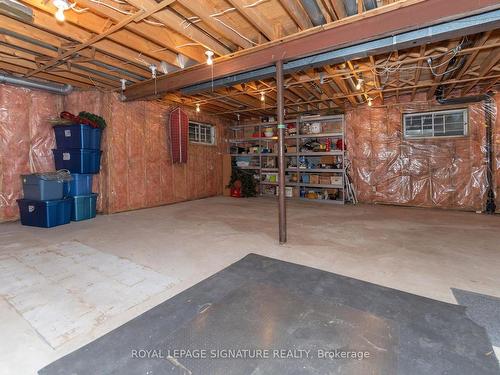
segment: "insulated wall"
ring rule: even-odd
[[[63,97],[39,91],[34,91],[18,87],[0,84],[0,221],[12,220],[18,218],[18,208],[16,200],[21,197],[22,188],[20,175],[35,172],[54,170],[52,150],[55,146],[54,136],[48,120],[63,110]]]
[[[208,123],[216,126],[217,145],[188,144],[188,162],[183,164],[172,164],[168,135],[168,115],[176,106],[167,106],[151,101],[141,101],[124,103],[117,100],[115,95],[110,94],[111,118],[108,122],[106,150],[108,157],[108,171],[107,212],[116,212],[160,205],[218,195],[222,194],[222,155],[224,148],[224,123],[216,118],[184,108],[191,120]]]
[[[19,215],[16,201],[22,194],[20,174],[54,170],[52,150],[55,146],[54,136],[49,119],[58,116],[61,111],[65,110],[76,114],[81,111],[93,112],[104,117],[108,125],[103,134],[102,147],[101,173],[94,177],[94,192],[99,193],[98,210],[105,213],[119,212],[222,194],[222,154],[224,138],[223,120],[187,109],[190,119],[216,125],[217,142],[215,146],[189,143],[188,164],[173,165],[170,159],[168,136],[168,114],[174,108],[154,102],[139,102],[121,103],[114,94],[95,91],[78,91],[64,97],[39,91],[4,85],[0,85],[0,221],[15,220]]]
[[[352,165],[351,175],[360,201],[426,207],[435,207],[470,210],[483,210],[486,199],[486,124],[484,103],[458,106],[460,108],[468,108],[469,118],[469,133],[466,137],[446,138],[403,139],[402,130],[402,119],[403,113],[451,109],[444,106],[418,98],[410,103],[408,97],[400,97],[400,103],[386,103],[382,106],[369,107],[365,106],[349,110],[346,114],[347,134],[347,144]],[[495,173],[499,182],[499,131],[497,126],[495,131],[497,163]],[[497,116],[494,112],[494,123]]]
[[[496,204],[497,212],[500,212],[500,95],[495,95],[495,108],[494,119],[495,126],[493,130],[493,136],[494,150],[495,162],[494,166],[493,175],[495,180],[496,192]],[[495,122],[496,118],[496,124]]]

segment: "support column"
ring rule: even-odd
[[[283,62],[279,60],[276,64],[276,75],[277,97],[277,111],[278,145],[278,169],[279,175],[278,179],[279,199],[279,243],[282,244],[286,243],[287,239],[286,216],[285,184],[285,171],[286,167],[285,158],[285,134],[284,111],[284,91]]]

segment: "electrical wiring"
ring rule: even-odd
[[[214,17],[214,19],[220,23],[224,26],[232,31],[242,38],[244,39],[253,45],[257,45],[257,43],[248,38],[236,30],[219,19]]]
[[[435,72],[433,67],[431,66],[430,65],[431,74],[432,72],[433,76],[438,77],[446,75],[452,72],[461,68],[461,66],[458,66],[448,70],[443,73],[437,73]]]
[[[176,50],[178,48],[181,48],[189,46],[203,46],[199,43],[186,43],[179,45],[175,46]]]
[[[156,26],[162,27],[166,27],[166,25],[160,22],[148,20],[149,19],[143,19],[144,22],[151,25]]]
[[[148,67],[151,65],[150,63],[143,59],[142,58],[142,53],[139,53],[138,57],[135,58],[135,60],[136,60]]]
[[[106,3],[100,0],[90,0],[91,2],[107,7],[120,13],[126,15],[131,15],[132,13],[133,12],[126,11],[112,5]]]
[[[90,75],[87,74],[87,76],[88,78],[97,90],[103,92],[110,92],[114,90],[110,89],[106,90],[106,89],[101,87],[97,85]]]
[[[77,8],[77,2],[70,4],[70,9],[71,9],[77,13],[79,14],[88,12],[89,10],[89,8]]]
[[[241,33],[231,26],[227,24],[218,18],[216,18],[237,10],[236,8],[232,7],[216,13],[210,14],[209,16],[214,19],[233,32],[253,45],[259,45],[255,42]],[[184,25],[184,29],[188,29],[191,25],[202,21],[200,17],[196,16],[192,16],[194,17],[189,17],[185,19],[181,22],[181,25]],[[242,7],[247,8],[251,8],[270,0],[258,0],[251,4],[245,5]]]
[[[392,51],[384,63],[375,65],[375,70],[376,74],[381,75],[387,75],[407,70],[415,71],[417,69],[429,69],[434,76],[438,76],[447,74],[457,69],[451,69],[439,75],[435,73],[434,69],[438,68],[442,66],[446,65],[456,57],[458,53],[462,50],[462,46],[466,43],[467,39],[468,38],[464,38],[457,46],[439,55],[427,59],[429,66],[423,66],[401,67],[405,62],[399,62],[392,66],[387,66],[392,56]],[[453,55],[450,58],[436,65],[431,64],[433,59],[437,59],[445,56],[451,54]]]

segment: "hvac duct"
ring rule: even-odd
[[[67,95],[73,91],[73,87],[67,84],[63,85],[53,84],[53,83],[37,81],[13,76],[10,75],[0,74],[0,83],[5,83],[24,87],[33,89],[37,89],[42,90],[61,95]]]
[[[301,3],[306,12],[310,18],[314,26],[317,26],[322,25],[326,23],[326,20],[323,15],[316,1],[317,0],[301,0]]]
[[[458,105],[462,104],[475,103],[488,100],[491,96],[489,93],[487,94],[469,96],[445,99],[443,97],[443,92],[444,90],[442,86],[439,86],[436,91],[436,100],[439,104],[444,105]]]
[[[357,1],[355,0],[344,0],[344,7],[347,15],[350,16],[358,14],[358,10]],[[367,10],[371,10],[377,8],[377,4],[376,0],[365,0],[363,1],[364,5],[364,9]]]

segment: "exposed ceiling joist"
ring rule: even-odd
[[[198,43],[206,48],[211,50],[220,55],[225,55],[231,53],[229,49],[220,43],[215,39],[198,28],[194,25],[191,25],[185,28],[186,20],[172,11],[166,8],[158,12],[152,14],[151,18],[152,18],[164,24],[171,29],[186,36],[192,41]],[[139,9],[142,9],[147,12],[154,8],[157,3],[153,0],[127,0],[128,3]]]
[[[423,43],[448,38],[453,34],[479,32],[498,27],[500,23],[500,11],[491,9],[499,9],[500,5],[497,0],[482,0],[479,10],[476,3],[465,0],[456,0],[451,4],[446,0],[427,0],[405,3],[396,7],[386,6],[383,12],[379,9],[371,15],[367,14],[353,17],[347,22],[343,20],[333,23],[313,32],[300,34],[292,38],[285,38],[282,42],[272,43],[246,50],[233,56],[216,62],[213,68],[202,65],[194,67],[179,74],[174,74],[162,77],[155,82],[139,83],[128,88],[126,94],[128,100],[149,97],[156,93],[171,92],[181,88],[199,84],[213,76],[216,85],[226,85],[223,81],[216,81],[222,78],[245,71],[263,68],[279,59],[288,60],[284,68],[292,70],[314,64],[322,65],[332,61],[364,56],[386,49],[409,46],[415,43]],[[333,52],[329,52],[318,55],[319,51],[330,50],[340,45],[353,45],[357,47],[342,47]],[[474,14],[457,22],[444,20],[468,14]],[[405,32],[409,27],[420,28],[419,31]],[[372,40],[377,37],[380,39],[359,44],[360,40]],[[475,16],[488,9],[487,16]],[[433,24],[437,26],[422,28],[422,24]],[[274,70],[271,65],[267,74],[273,74]],[[383,37],[389,33],[390,37]],[[314,56],[306,58],[302,56]]]
[[[41,67],[33,70],[24,75],[25,77],[29,77],[35,74],[46,70],[60,63],[65,59],[73,55],[77,52],[92,45],[105,38],[109,35],[119,30],[135,19],[136,17],[144,12],[143,10],[140,10],[132,15],[127,17],[119,23],[115,25],[110,28],[105,32],[100,34],[93,37],[89,40],[76,46],[71,48],[66,52],[65,52],[58,57],[51,60],[46,63]]]

